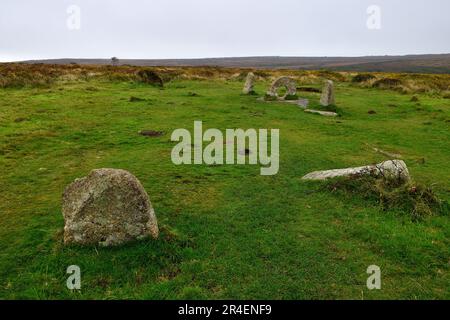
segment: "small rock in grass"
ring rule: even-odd
[[[417,160],[418,165],[419,164],[424,165],[426,163],[426,159],[423,157]]]
[[[150,137],[156,137],[161,136],[165,133],[162,131],[146,130],[141,130],[139,133],[140,135]]]
[[[146,100],[138,97],[132,96],[131,96],[129,100],[129,102],[139,102],[144,101]]]

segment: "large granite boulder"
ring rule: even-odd
[[[77,179],[64,190],[62,209],[65,222],[64,233],[64,243],[71,244],[113,246],[137,239],[141,239],[150,236],[156,239],[159,233],[156,217],[148,195],[137,178],[127,171],[118,169],[95,169],[86,177]]]
[[[358,175],[370,175],[379,177],[383,177],[390,180],[397,180],[405,182],[409,181],[410,177],[408,169],[404,161],[400,160],[390,160],[374,165],[364,166],[360,167],[340,169],[336,169],[323,171],[318,171],[310,173],[306,175],[301,179],[306,180],[325,180],[338,177],[346,177]]]
[[[328,106],[333,105],[335,104],[334,85],[333,81],[329,80],[327,80],[324,85],[321,96],[320,103],[323,106]]]
[[[255,93],[254,88],[255,77],[254,73],[250,72],[247,75],[245,83],[243,90],[243,94],[250,95],[248,94],[253,94]]]

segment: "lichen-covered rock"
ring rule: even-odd
[[[95,169],[86,177],[77,179],[64,190],[62,209],[65,222],[64,233],[64,243],[69,244],[74,243],[84,245],[95,245],[110,246],[119,245],[125,242],[150,236],[156,239],[159,233],[156,217],[149,198],[143,187],[137,178],[127,171],[118,169]]]
[[[255,75],[251,72],[250,71],[247,75],[245,83],[243,90],[243,94],[247,94],[246,95],[255,93],[254,88]]]
[[[329,80],[327,80],[323,88],[321,97],[320,102],[321,105],[324,106],[334,105],[335,103],[334,86],[333,81]]]
[[[287,97],[296,97],[297,95],[297,84],[295,80],[289,77],[280,77],[273,82],[266,95],[268,97],[270,97],[284,99]],[[286,92],[284,96],[280,97],[278,95],[278,90],[283,87],[287,88],[286,89]]]
[[[357,175],[363,175],[382,176],[389,180],[397,180],[405,182],[410,179],[409,171],[404,161],[400,160],[389,160],[379,164],[359,167],[342,169],[337,169],[322,171],[318,171],[310,173],[306,175],[301,179],[306,180],[325,180],[338,177],[345,177]]]

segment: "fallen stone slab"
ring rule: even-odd
[[[63,195],[62,212],[65,220],[64,235],[65,244],[113,246],[122,244],[126,242],[151,236],[156,239],[159,233],[156,216],[148,195],[137,178],[127,171],[118,169],[95,169],[86,177],[77,179],[66,188]]]
[[[395,180],[397,179],[404,182],[408,181],[410,177],[408,169],[404,161],[400,160],[389,160],[378,164],[359,167],[341,169],[337,169],[322,171],[317,171],[310,173],[306,175],[301,179],[306,180],[325,180],[334,178],[339,177],[348,177],[358,175],[366,175],[371,176],[384,177],[390,180]]]
[[[334,117],[338,116],[338,114],[334,112],[324,111],[317,110],[311,109],[306,109],[303,111],[309,113],[318,114],[324,116],[330,117]]]

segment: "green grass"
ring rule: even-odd
[[[416,222],[400,210],[382,211],[379,206],[360,197],[328,192],[320,183],[302,181],[301,177],[310,171],[361,165],[384,161],[387,157],[373,151],[373,147],[401,154],[416,181],[432,186],[442,200],[450,200],[449,100],[419,94],[420,105],[411,101],[411,96],[385,90],[356,88],[345,84],[338,84],[336,93],[339,118],[328,118],[305,113],[297,106],[286,103],[258,101],[256,97],[241,95],[241,81],[176,81],[166,84],[165,90],[132,83],[91,82],[55,85],[48,89],[0,89],[0,298],[63,299],[201,299],[450,299],[450,224],[448,216],[435,216]],[[127,169],[140,179],[152,199],[161,229],[161,239],[133,243],[117,248],[63,246],[62,238],[61,196],[64,188],[76,178],[85,176],[93,169],[103,167]],[[175,143],[170,141],[170,134],[177,128],[193,129],[194,120],[203,120],[205,128],[280,128],[280,173],[274,177],[259,176],[259,166],[174,166],[169,157]],[[80,265],[82,273],[82,290],[72,293],[66,287],[66,268],[73,264]],[[374,264],[382,269],[382,290],[369,291],[366,287],[367,267]],[[311,99],[310,108],[318,107],[319,94],[300,92],[299,96]],[[151,138],[138,135],[139,130],[165,131],[165,135]],[[256,92],[264,93],[268,83],[257,83]]]

